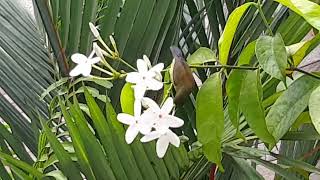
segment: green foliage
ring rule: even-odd
[[[312,28],[320,30],[320,5],[307,0],[282,0],[241,3],[237,1],[149,0],[111,0],[107,1],[85,0],[49,1],[33,0],[40,20],[37,25],[15,1],[4,0],[0,5],[0,65],[0,86],[26,115],[22,115],[5,97],[0,96],[0,116],[7,124],[0,124],[0,177],[7,179],[40,179],[50,177],[65,179],[81,179],[83,175],[88,179],[209,179],[209,173],[214,174],[213,162],[226,174],[215,173],[217,179],[263,179],[248,161],[268,168],[283,178],[292,179],[307,178],[310,172],[319,173],[319,169],[314,167],[320,154],[314,150],[320,137],[319,132],[319,78],[317,74],[299,69],[299,63],[320,43],[318,31],[311,40],[301,41]],[[122,126],[117,119],[117,113],[122,112],[133,114],[134,94],[130,83],[124,84],[123,80],[126,74],[132,70],[120,64],[120,58],[132,65],[144,54],[150,57],[152,65],[158,62],[170,64],[172,57],[169,50],[170,45],[180,46],[187,58],[189,65],[193,67],[194,72],[204,83],[195,89],[187,98],[185,103],[176,107],[175,113],[185,121],[183,128],[174,129],[183,141],[189,137],[189,141],[181,144],[179,148],[170,147],[165,157],[161,160],[155,155],[156,142],[143,144],[136,139],[130,146],[124,140],[126,127]],[[68,72],[73,65],[69,58],[74,53],[78,52],[88,55],[91,51],[93,38],[88,25],[90,21],[98,27],[101,37],[110,46],[109,36],[113,35],[120,54],[105,59],[121,74],[107,78],[96,69],[91,73],[95,77],[66,78]],[[156,92],[147,95],[159,102],[163,101],[163,97],[174,95],[166,66],[166,72],[164,96]],[[258,149],[252,145],[262,141],[272,147],[281,139],[280,153],[276,154]],[[286,82],[293,70],[306,74],[296,80],[294,73],[293,83],[277,92],[280,81]],[[261,159],[268,154],[277,160],[277,164]],[[35,162],[30,154],[38,155]],[[24,145],[29,148],[31,152],[25,150]],[[45,30],[43,35],[39,30]]]
[[[260,65],[261,65],[262,69],[263,69],[273,77],[283,81],[285,83],[287,63],[287,53],[285,47],[285,45],[280,34],[276,34],[275,37],[266,36],[262,36],[257,40],[256,45],[256,55]]]
[[[216,73],[209,77],[203,85],[198,93],[197,97],[196,115],[197,115],[196,119],[198,136],[199,141],[202,143],[204,155],[211,161],[217,164],[223,172],[223,168],[221,162],[222,158],[221,145],[223,130],[224,123],[223,108],[221,73]]]

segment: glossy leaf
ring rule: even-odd
[[[123,87],[121,91],[120,100],[122,111],[122,112],[126,113],[131,114],[133,115],[134,111],[134,93],[132,86],[132,84],[128,83],[126,83]]]
[[[216,55],[211,49],[203,47],[201,47],[190,56],[187,59],[188,64],[203,64],[209,62],[213,62],[217,61],[217,59]]]
[[[198,135],[198,140],[202,143],[203,147],[203,151],[206,157],[211,161],[215,163],[223,170],[221,162],[222,158],[221,145],[221,140],[224,129],[224,118],[223,107],[222,90],[221,73],[215,73],[208,78],[204,83],[200,89],[197,96],[196,101],[196,124]]]
[[[320,18],[319,20],[320,12],[320,6],[317,4],[311,1],[307,0],[275,0],[275,1],[280,3],[285,6],[289,8],[293,11],[301,16],[311,25],[317,29],[320,30]]]
[[[318,132],[320,135],[320,86],[319,86],[311,93],[309,101],[309,110],[311,118],[311,120],[315,128]]]
[[[219,40],[219,59],[220,63],[224,65],[228,63],[230,49],[234,36],[239,23],[240,23],[241,18],[249,7],[252,5],[255,5],[255,3],[250,2],[252,3],[247,3],[237,8],[231,13],[229,17],[223,33]]]
[[[282,39],[280,34],[276,34],[274,37],[268,36],[262,36],[257,40],[256,47],[256,56],[262,69],[272,76],[276,78],[285,82],[286,71],[287,65],[287,54],[284,43]]]
[[[320,84],[320,81],[312,77],[306,75],[301,77],[292,83],[289,87],[277,100],[271,108],[266,118],[266,121],[268,129],[275,139],[277,141],[287,132],[298,117],[304,110],[307,106],[311,92]]]
[[[262,96],[259,92],[259,89],[261,89],[261,84],[259,76],[258,71],[247,71],[247,74],[244,80],[244,85],[243,83],[242,87],[239,100],[241,109],[250,127],[259,138],[263,141],[269,144],[273,144],[275,143],[274,139],[268,131],[266,124],[265,118],[265,114],[264,109],[263,109],[261,100]]]

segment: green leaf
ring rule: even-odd
[[[222,158],[221,145],[222,136],[224,129],[224,118],[223,107],[222,90],[221,73],[215,73],[208,78],[204,83],[200,89],[197,96],[196,101],[196,124],[198,135],[198,140],[202,143],[203,147],[203,151],[206,157],[211,161],[217,164],[223,172],[223,168],[221,162]]]
[[[209,62],[213,62],[217,61],[217,59],[216,54],[210,49],[205,47],[201,47],[190,56],[187,59],[188,64],[192,64],[190,65],[197,64],[203,64]]]
[[[40,120],[45,133],[56,156],[58,158],[61,169],[68,178],[73,179],[81,179],[80,171],[77,168],[74,163],[71,159],[70,155],[65,150],[62,145],[55,136],[52,132],[51,130],[46,123],[41,117]]]
[[[315,128],[320,135],[320,87],[319,85],[311,94],[309,100],[309,113],[310,111],[311,120]]]
[[[266,118],[266,121],[268,129],[275,139],[277,141],[287,132],[298,117],[305,109],[307,107],[309,99],[311,93],[320,83],[320,81],[310,76],[304,75],[292,83],[289,87],[277,100],[271,108]]]
[[[306,56],[320,43],[320,34],[317,34],[314,38],[304,43],[292,56],[293,61],[295,66],[298,66],[305,57]]]
[[[134,110],[133,106],[134,102],[134,92],[132,86],[132,84],[128,83],[126,83],[123,87],[121,92],[120,99],[121,106],[122,110],[122,112],[133,115],[134,114]]]
[[[290,131],[285,134],[281,139],[282,140],[300,141],[320,140],[320,136],[318,132],[315,130],[310,130],[310,129],[306,131],[305,130],[299,131]]]
[[[70,115],[67,111],[65,105],[60,101],[59,100],[59,104],[68,128],[68,131],[71,137],[73,146],[75,150],[76,155],[78,160],[78,162],[82,171],[86,176],[89,179],[93,179],[95,178],[93,174],[91,166],[89,164],[88,155],[85,149],[84,143],[83,142],[81,138],[80,132],[78,128],[74,122],[73,121],[71,116]]]
[[[49,93],[59,87],[67,82],[69,78],[67,77],[63,78],[62,78],[58,81],[52,84],[41,94],[40,99],[42,99],[46,96],[50,94]]]
[[[220,63],[224,65],[227,64],[229,57],[230,48],[237,28],[239,23],[240,23],[241,18],[246,11],[251,5],[255,5],[256,4],[251,2],[249,3],[243,4],[243,5],[237,8],[231,13],[229,17],[223,33],[219,40],[218,45],[219,43],[219,59]]]
[[[22,161],[14,158],[13,157],[2,152],[0,152],[0,158],[3,160],[11,166],[19,168],[29,173],[39,179],[43,178],[43,174],[36,169],[25,162]]]
[[[255,71],[247,71],[245,79],[241,89],[240,96],[239,100],[241,109],[250,127],[259,138],[263,141],[270,144],[274,144],[275,143],[274,139],[268,131],[267,128],[265,120],[265,113],[261,103],[262,96],[259,91],[260,88],[261,90],[261,84],[259,76],[259,71],[257,70]]]
[[[255,51],[256,41],[252,41],[254,42],[249,43],[244,49],[241,53],[238,59],[238,65],[241,65],[250,64],[252,57],[254,57],[255,53]]]
[[[296,13],[303,17],[307,22],[318,30],[320,30],[320,18],[319,20],[320,14],[320,6],[317,4],[311,1],[307,0],[275,0],[275,1],[280,3],[285,6],[289,8]]]
[[[83,142],[88,155],[88,159],[91,167],[96,178],[97,179],[102,179],[106,178],[109,179],[116,179],[112,170],[111,169],[109,164],[106,158],[105,153],[102,148],[100,144],[97,140],[91,129],[88,125],[87,121],[79,106],[79,104],[76,98],[74,96],[74,104],[69,103],[68,105],[70,108],[70,113],[72,116],[74,120],[76,125],[81,133],[80,134],[81,138]]]
[[[247,75],[247,71],[245,70],[234,69],[230,74],[226,84],[226,90],[228,97],[228,113],[231,121],[233,125],[237,130],[237,133],[241,133],[239,129],[240,106],[240,94],[243,87],[243,85]]]
[[[307,171],[311,173],[315,173],[320,174],[320,169],[319,169],[312,165],[303,161],[299,160],[292,159],[285,156],[279,155],[280,154],[271,153],[272,156],[276,157],[279,161],[280,163],[285,165],[297,168]]]
[[[87,105],[88,105],[92,121],[98,133],[102,146],[103,146],[106,153],[112,169],[117,179],[125,179],[129,178],[127,177],[120,160],[116,149],[114,144],[118,142],[113,142],[110,128],[103,114],[98,105],[95,101],[93,97],[88,91],[86,88],[84,92]],[[127,163],[125,162],[121,162],[125,165]]]
[[[273,171],[277,174],[285,178],[286,179],[295,180],[299,180],[299,178],[297,177],[291,172],[287,170],[276,164],[260,159],[253,159],[252,161],[256,162],[256,163],[265,167]]]
[[[262,36],[257,40],[256,47],[256,55],[260,65],[264,71],[265,71],[273,77],[274,77],[285,82],[286,71],[287,65],[287,54],[285,46],[280,34],[276,34],[275,37],[267,36]]]

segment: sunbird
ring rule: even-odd
[[[174,88],[176,92],[174,99],[174,103],[178,105],[180,105],[184,103],[186,99],[192,91],[196,84],[191,70],[189,66],[186,62],[182,52],[178,47],[172,46],[171,45],[170,49],[173,56],[173,60],[171,65],[170,72],[171,81],[173,82]]]

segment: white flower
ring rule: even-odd
[[[100,57],[96,57],[92,58],[93,54],[93,53],[88,57],[85,56],[85,55],[78,53],[71,55],[71,57],[72,61],[77,64],[75,68],[70,71],[69,75],[72,76],[77,76],[81,74],[84,76],[89,76],[91,72],[92,68],[92,65],[99,62],[101,60]]]
[[[91,31],[96,39],[97,38],[100,36],[100,35],[96,27],[93,23],[89,22],[89,26],[91,30]]]
[[[179,118],[169,114],[170,113],[174,106],[173,99],[170,97],[166,100],[161,108],[160,108],[156,102],[149,98],[145,97],[142,100],[143,105],[147,106],[148,108],[143,114],[143,116],[153,120],[154,125],[153,126],[158,132],[163,133],[167,132],[167,131],[170,127],[175,128],[177,128],[183,126],[184,122],[183,120]]]
[[[138,134],[140,132],[144,134],[150,133],[152,128],[152,121],[147,121],[147,119],[140,116],[141,110],[141,105],[139,106],[135,105],[134,108],[135,108],[134,111],[135,115],[133,116],[129,114],[123,113],[118,114],[117,117],[117,118],[120,122],[129,126],[126,131],[125,138],[126,142],[129,144],[131,144]],[[139,101],[135,101],[135,103],[142,103]]]
[[[161,133],[158,131],[153,131],[146,135],[139,140],[142,142],[148,142],[153,140],[158,139],[156,145],[156,151],[159,158],[165,157],[164,156],[170,143],[171,144],[178,148],[180,144],[180,140],[178,136],[169,129],[166,130],[168,131]]]
[[[126,77],[126,81],[135,84],[134,88],[135,96],[136,99],[141,99],[143,96],[146,90],[159,90],[163,87],[163,83],[161,81],[162,77],[160,80],[156,79],[164,68],[164,64],[162,63],[157,64],[156,66],[152,67],[149,70],[148,64],[145,60],[139,59],[138,58],[137,63],[138,72],[132,72],[128,73]]]
[[[161,108],[150,98],[143,98],[141,102],[149,108],[141,116],[146,122],[152,123],[152,127],[156,130],[149,133],[145,134],[146,135],[139,140],[142,142],[148,142],[153,140],[158,139],[156,146],[156,151],[159,158],[162,158],[166,152],[170,143],[179,148],[180,142],[179,137],[168,128],[172,127],[174,128],[181,127],[185,122],[179,118],[169,114],[174,106],[172,98],[170,96],[165,102]]]

